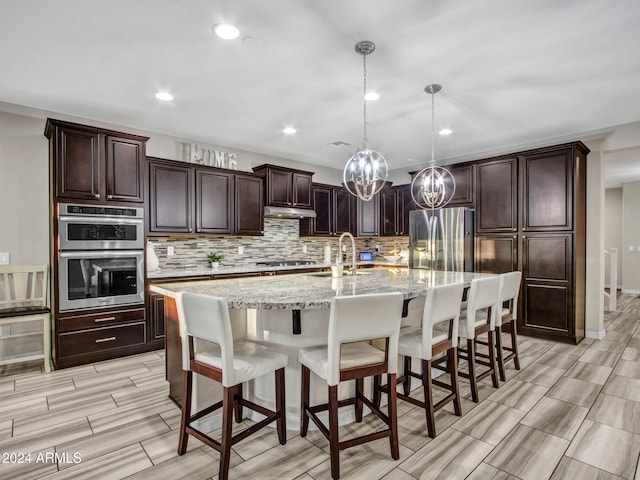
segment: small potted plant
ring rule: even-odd
[[[224,259],[224,255],[217,253],[211,252],[207,255],[207,259],[211,264],[212,269],[217,269],[219,266],[219,261],[223,259]]]

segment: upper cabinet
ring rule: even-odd
[[[451,173],[455,181],[455,188],[454,195],[446,207],[473,207],[475,204],[475,183],[474,179],[475,175],[475,165],[468,163],[466,164],[457,164],[446,167]]]
[[[57,120],[47,119],[45,134],[50,142],[53,178],[54,194],[57,199],[108,202],[133,202],[140,203],[144,201],[143,182],[146,137],[116,132]]]
[[[509,157],[479,163],[477,167],[476,233],[516,232],[518,228],[517,222],[518,218],[517,191],[518,181],[518,157]]]
[[[244,174],[210,167],[197,166],[184,163],[159,159],[149,159],[149,232],[166,234],[263,235],[263,189],[261,177],[248,173]]]
[[[411,185],[400,185],[398,186],[384,188],[380,193],[380,209],[381,235],[386,236],[405,235],[409,235],[409,212],[417,207],[415,205],[411,196]]]
[[[358,237],[363,237],[380,236],[380,212],[381,194],[379,191],[370,201],[365,201],[359,198],[356,201],[356,213],[357,225],[356,232]]]
[[[254,172],[264,177],[266,182],[265,201],[265,205],[272,206],[306,208],[311,208],[312,204],[312,178],[313,172],[303,171],[266,164],[253,168]]]
[[[353,232],[355,225],[355,198],[344,188],[330,185],[320,184],[313,184],[312,189],[312,207],[316,214],[316,218],[304,218],[300,220],[300,235],[305,236],[330,236],[339,235],[345,232]]]

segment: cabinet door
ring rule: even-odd
[[[106,136],[106,159],[105,163],[106,181],[106,200],[133,202],[143,202],[143,180],[145,152],[145,144],[141,141],[111,136]]]
[[[233,193],[234,175],[208,170],[196,169],[196,180],[195,196],[196,228],[196,233],[227,234],[233,233],[234,211],[234,197]]]
[[[267,189],[268,193],[267,204],[271,206],[291,206],[292,202],[292,173],[285,171],[268,169],[267,180],[268,184]]]
[[[102,193],[100,189],[101,181],[101,163],[100,159],[101,153],[100,145],[102,144],[101,136],[97,133],[92,133],[69,128],[57,127],[56,159],[56,172],[57,176],[56,187],[56,196],[77,199],[100,199]]]
[[[523,313],[519,319],[522,334],[546,335],[550,338],[574,337],[573,327],[574,325],[572,300],[573,296],[572,267],[572,234],[550,234],[527,235],[522,237],[523,252],[522,256],[523,266],[523,297],[522,301]]]
[[[341,234],[345,232],[353,232],[355,229],[355,218],[356,216],[355,197],[349,193],[345,188],[335,188],[333,191],[333,230],[334,234]]]
[[[398,223],[399,225],[398,216],[398,190],[395,188],[385,188],[380,193],[381,228],[381,235],[386,236],[394,236],[399,234]]]
[[[477,166],[477,212],[476,233],[502,232],[512,232],[517,230],[517,158],[509,158],[482,163]]]
[[[263,182],[261,177],[256,177],[248,175],[235,175],[235,233],[243,235],[264,235],[264,214],[263,191]]]
[[[331,187],[315,185],[313,188],[313,208],[316,214],[316,218],[312,220],[313,228],[313,235],[332,235],[332,191]]]
[[[536,155],[524,156],[522,160],[523,194],[522,224],[524,230],[538,231],[551,230],[571,230],[573,226],[572,216],[573,208],[573,157],[571,148],[560,151]]]
[[[192,224],[192,170],[189,166],[185,167],[149,162],[150,186],[150,200],[149,204],[150,218],[149,232],[172,233],[192,233],[193,229]]]
[[[455,189],[454,194],[447,207],[462,206],[473,207],[474,203],[474,165],[465,165],[459,166],[453,165],[449,167],[446,167],[451,173],[455,181]]]
[[[163,340],[165,335],[164,310],[164,296],[160,294],[147,292],[147,299],[148,317],[150,325],[149,332],[150,336],[149,341],[151,342]]]
[[[310,208],[312,204],[311,191],[312,193],[312,177],[309,175],[297,173],[293,173],[292,178],[293,185],[292,188],[292,206],[297,207],[303,207]]]
[[[475,271],[482,273],[504,273],[518,270],[518,235],[504,234],[502,235],[478,235],[475,240],[476,244],[475,249]]]
[[[370,201],[364,201],[358,198],[357,201],[357,236],[379,236],[380,212],[380,195],[376,194]]]
[[[409,212],[417,208],[411,194],[411,185],[403,185],[398,187],[398,233],[401,235],[409,235]]]

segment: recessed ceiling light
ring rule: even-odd
[[[233,25],[229,24],[217,24],[219,25],[214,25],[213,30],[216,35],[220,38],[225,39],[234,39],[238,38],[240,33],[237,27]]]
[[[448,128],[444,128],[439,131],[440,136],[441,135],[450,135],[452,132],[452,130]]]
[[[155,94],[155,98],[162,101],[171,101],[175,98],[170,93],[166,92],[158,92]]]
[[[380,98],[380,94],[376,92],[370,91],[371,92],[367,92],[364,96],[364,99],[367,101],[376,101]]]
[[[295,134],[297,130],[295,128],[291,127],[287,127],[283,129],[282,132],[289,135],[294,134]]]

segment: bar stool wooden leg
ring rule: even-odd
[[[191,399],[192,385],[192,377],[193,373],[190,371],[183,371],[183,395],[180,431],[178,449],[178,454],[183,455],[186,451],[189,437],[186,432],[186,428],[190,421],[192,397]]]
[[[404,356],[403,373],[403,392],[405,396],[410,396],[410,391],[411,377],[408,373],[411,371],[411,357],[407,356]]]
[[[339,454],[338,417],[338,385],[328,386],[329,408],[328,414],[329,418],[329,432],[330,454],[331,470],[333,479],[337,479],[340,477]]]
[[[372,401],[375,407],[378,408],[380,407],[381,399],[381,375],[373,375],[373,384]]]
[[[356,422],[358,423],[362,422],[363,410],[363,404],[362,400],[364,379],[360,378],[355,380],[356,389],[355,396],[355,412]]]
[[[516,321],[514,320],[509,323],[511,333],[510,331],[511,336],[511,340],[513,353],[514,357],[514,366],[516,370],[520,370],[519,354],[518,351],[517,332]]]
[[[467,339],[467,354],[470,385],[472,397],[472,400],[477,403],[479,399],[477,381],[475,367],[476,360],[475,349],[475,340],[471,339]]]
[[[491,373],[492,382],[494,388],[499,388],[498,375],[496,360],[494,338],[495,331],[487,331],[488,340],[489,362]]]
[[[286,405],[285,382],[285,372],[284,368],[276,370],[275,375],[276,390],[275,388],[276,397],[275,401],[276,405],[276,411],[279,415],[279,419],[277,421],[277,432],[279,441],[281,445],[286,444]]]
[[[498,326],[495,327],[496,339],[496,356],[497,360],[500,379],[501,381],[505,381],[506,379],[503,351],[502,340],[502,328]]]
[[[222,426],[220,449],[220,457],[219,480],[227,480],[230,462],[232,439],[232,427],[234,411],[234,400],[237,390],[237,386],[232,387],[223,387]]]
[[[452,390],[454,397],[453,401],[454,407],[454,411],[457,416],[462,416],[460,396],[459,391],[458,368],[458,363],[457,348],[453,347],[447,351],[447,363],[450,374],[450,378]]]
[[[300,413],[301,417],[300,436],[305,437],[308,431],[309,417],[307,410],[309,404],[310,394],[309,390],[310,382],[310,370],[306,366],[302,365],[302,376],[301,389],[302,389],[301,396],[301,411]]]
[[[395,387],[397,383],[396,378],[396,374],[387,374],[387,384],[389,385],[388,404],[388,415],[390,434],[390,448],[392,457],[395,461],[399,459],[399,444],[397,422],[397,399]]]
[[[234,409],[235,419],[236,423],[241,423],[243,416],[243,409],[241,401],[242,401],[243,391],[242,384],[237,385],[237,394],[234,399]]]
[[[432,390],[432,382],[431,361],[422,359],[422,381],[424,393],[425,410],[428,434],[431,438],[435,438],[436,434],[435,429],[435,413]]]

